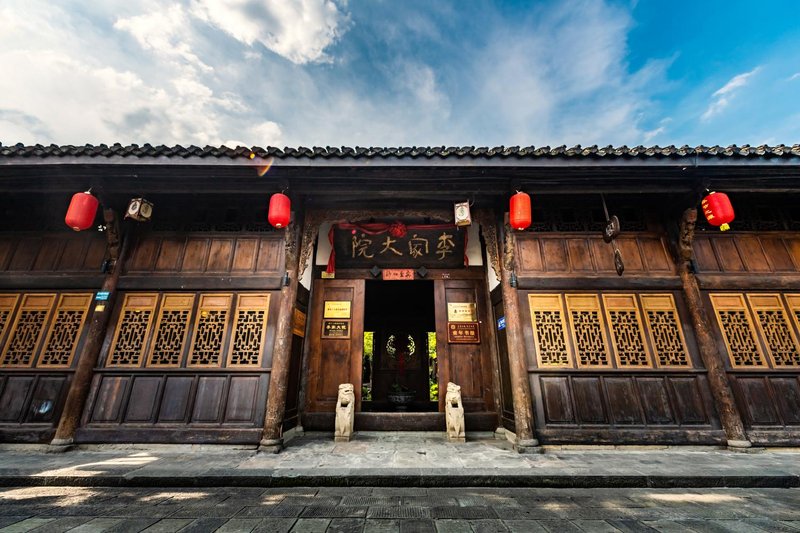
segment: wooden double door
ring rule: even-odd
[[[496,343],[483,279],[439,279],[433,281],[432,297],[435,310],[435,331],[439,390],[438,410],[443,411],[447,382],[453,382],[460,386],[465,412],[495,413],[495,382]],[[335,410],[339,384],[353,383],[356,395],[356,411],[362,411],[361,391],[363,363],[366,291],[364,279],[347,279],[325,280],[315,280],[312,296],[308,345],[308,377],[306,391],[306,414],[329,413]],[[476,343],[448,343],[448,304],[475,304],[480,341]],[[402,284],[406,281],[386,281],[381,283]],[[370,307],[369,313],[379,313],[383,311]],[[349,308],[349,313],[331,311]],[[347,334],[341,333],[343,327]]]

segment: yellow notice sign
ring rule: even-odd
[[[477,318],[476,303],[447,303],[448,317],[448,322],[477,322]]]
[[[324,313],[323,318],[338,318],[349,319],[351,316],[351,301],[324,301]]]

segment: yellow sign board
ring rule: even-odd
[[[475,303],[447,303],[448,317],[448,322],[477,322],[477,312]]]
[[[304,337],[305,332],[306,318],[306,313],[303,312],[296,308],[295,308],[293,312],[292,327],[292,333],[300,337]]]
[[[338,318],[349,319],[351,316],[351,301],[324,301],[324,313],[323,318]]]

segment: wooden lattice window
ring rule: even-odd
[[[25,368],[33,366],[36,353],[39,348],[56,298],[56,294],[25,294],[14,319],[6,344],[0,357],[0,366]]]
[[[572,338],[575,348],[575,353],[578,367],[605,368],[611,367],[611,361],[608,351],[608,343],[598,295],[594,294],[567,294],[566,299],[567,311],[572,332]]]
[[[228,366],[260,366],[266,334],[270,294],[248,294],[239,296],[237,306],[233,331],[228,359]]]
[[[765,347],[773,365],[777,367],[796,366],[800,365],[800,350],[798,346],[798,340],[792,327],[780,298],[780,294],[748,294],[747,298],[756,320],[756,324],[764,342]]]
[[[652,367],[650,354],[645,339],[644,330],[635,296],[631,294],[603,295],[603,301],[609,326],[611,340],[617,357],[616,362],[619,367]]]
[[[16,307],[17,303],[19,299],[19,295],[15,294],[0,294],[0,342],[2,342],[9,327],[12,321],[12,316]]]
[[[162,299],[162,303],[155,326],[155,333],[153,342],[147,362],[147,366],[160,367],[179,367],[181,364],[189,329],[190,320],[195,298],[193,294],[165,294]]]
[[[710,294],[709,296],[729,354],[731,366],[735,368],[763,368],[768,366],[762,350],[757,338],[757,333],[746,305],[744,295],[739,293]]]
[[[557,294],[529,294],[529,303],[534,339],[539,367],[571,367],[572,363],[567,346],[567,331],[561,296]]]
[[[669,294],[654,294],[652,295],[640,295],[643,311],[646,317],[646,326],[656,358],[657,365],[662,368],[679,367],[691,367],[691,361],[673,296]]]
[[[80,336],[87,317],[93,294],[65,294],[60,296],[58,304],[44,344],[45,347],[36,367],[61,368],[69,368],[72,363]]]
[[[148,336],[150,333],[158,295],[154,293],[126,294],[120,313],[111,348],[107,361],[107,366],[118,367],[139,367],[144,359]]]
[[[625,369],[676,368],[691,368],[692,365],[674,297],[670,294],[545,294],[531,293],[528,298],[535,351],[539,368],[577,368],[594,369],[617,368]]]
[[[200,302],[197,313],[189,358],[187,366],[194,366],[217,367],[221,366],[223,348],[229,320],[231,303],[233,296],[229,294],[202,294],[200,298]]]

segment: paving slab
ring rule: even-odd
[[[559,447],[547,449],[543,454],[518,454],[507,440],[472,435],[465,444],[448,443],[440,434],[392,432],[360,432],[351,443],[333,443],[330,435],[310,434],[291,440],[280,454],[260,453],[254,448],[199,445],[80,446],[64,453],[48,453],[45,446],[0,447],[0,486],[161,487],[187,488],[228,487],[252,488],[252,492],[239,494],[242,508],[258,502],[257,488],[316,487],[363,489],[371,487],[480,487],[627,488],[800,487],[800,449],[763,450],[757,453],[740,453],[712,447],[639,447],[610,449],[606,447],[572,449]],[[346,496],[419,496],[401,491],[396,493],[339,493],[325,503],[336,504],[335,498]],[[478,506],[486,502],[463,500],[461,505]],[[800,519],[786,511],[785,519]]]

